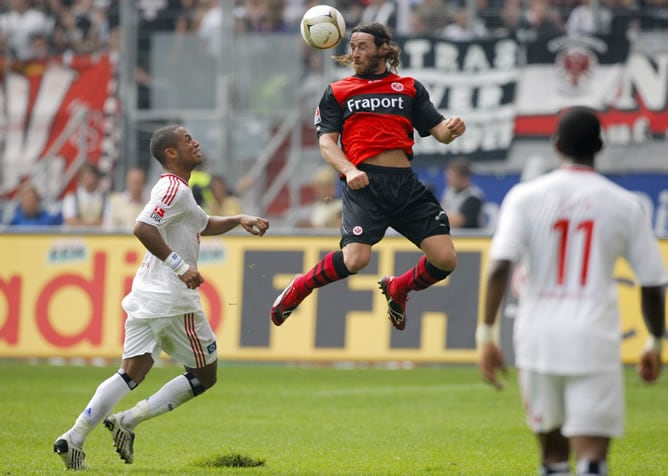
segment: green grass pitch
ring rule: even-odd
[[[535,439],[524,425],[515,371],[511,371],[505,391],[499,392],[482,383],[475,366],[425,366],[407,370],[392,370],[385,368],[348,368],[225,363],[220,366],[218,386],[174,411],[138,426],[134,465],[125,465],[114,453],[109,432],[101,425],[90,434],[85,447],[88,470],[83,474],[182,475],[191,474],[290,475],[536,475],[537,455]],[[0,364],[0,475],[66,474],[60,458],[51,452],[54,438],[70,427],[98,384],[117,368],[36,365],[4,360]],[[627,434],[612,445],[609,461],[613,475],[668,475],[668,373],[656,385],[643,385],[629,367],[626,374]],[[121,410],[150,394],[181,370],[176,366],[154,367],[145,382],[118,404]],[[230,465],[262,465],[238,468]]]

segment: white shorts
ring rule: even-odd
[[[623,375],[621,370],[587,375],[569,376],[546,374],[524,369],[519,371],[520,387],[528,426],[536,433],[546,433],[561,427],[561,432],[565,437],[584,436],[616,437],[623,435],[625,413],[624,398]]]
[[[217,361],[217,349],[216,338],[210,325],[203,312],[199,311],[178,316],[159,318],[139,318],[129,315],[125,325],[125,335],[123,359],[151,353],[155,362],[162,351],[179,363],[188,368],[200,368]]]

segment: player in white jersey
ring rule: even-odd
[[[594,157],[602,148],[599,120],[591,110],[579,107],[566,112],[560,119],[553,143],[562,158],[562,168],[514,187],[504,199],[490,252],[491,259],[483,323],[478,328],[477,337],[480,354],[479,367],[484,378],[498,388],[502,387],[496,376],[496,370],[505,371],[502,353],[494,341],[493,325],[509,281],[513,264],[520,263],[525,277],[519,291],[519,305],[514,328],[514,348],[528,425],[537,436],[541,451],[541,474],[570,474],[569,457],[573,451],[578,475],[607,474],[607,456],[610,439],[622,434],[624,426],[623,376],[620,351],[621,329],[613,271],[618,258],[627,259],[641,287],[642,313],[650,335],[638,366],[641,377],[648,382],[656,381],[661,371],[661,345],[665,330],[664,285],[668,282],[664,262],[648,219],[634,195],[594,171]]]
[[[197,268],[200,236],[224,234],[239,225],[252,235],[263,236],[270,225],[266,219],[247,215],[209,216],[197,205],[188,184],[191,171],[201,164],[202,159],[199,144],[185,128],[171,124],[155,131],[150,142],[151,153],[160,162],[165,172],[152,189],[150,199],[137,219],[134,232],[147,251],[133,281],[132,290],[123,300],[122,305],[128,316],[125,325],[125,338],[121,367],[117,372],[99,385],[93,397],[68,431],[55,440],[54,450],[71,470],[85,468],[84,440],[93,428],[102,421],[110,431],[116,451],[127,464],[133,461],[134,429],[139,423],[172,410],[213,386],[217,378],[217,354],[216,337],[202,310],[198,288],[204,281]],[[154,394],[126,411],[110,414],[117,403],[143,381],[162,350],[185,367],[186,372],[168,382]]]

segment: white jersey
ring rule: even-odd
[[[136,220],[156,227],[169,247],[181,256],[188,265],[196,269],[199,252],[200,233],[207,226],[208,216],[197,204],[187,183],[174,174],[163,174],[152,189],[150,199]],[[131,292],[123,301],[123,307],[127,313],[137,317],[166,317],[201,311],[201,304],[198,289],[189,289],[165,263],[147,251],[134,279]]]
[[[641,286],[663,285],[668,280],[660,251],[649,222],[636,197],[588,167],[568,166],[513,187],[504,199],[490,253],[491,259],[521,262],[527,277],[520,290],[519,307],[514,329],[516,359],[518,367],[543,372],[569,375],[611,370],[619,366],[620,358],[621,329],[617,299],[617,287],[612,275],[618,257],[626,258]]]

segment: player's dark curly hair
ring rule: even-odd
[[[553,138],[561,152],[568,157],[579,163],[588,163],[592,162],[595,155],[602,149],[601,128],[600,122],[594,110],[587,107],[577,106],[566,111],[560,118],[555,137]]]
[[[351,30],[351,35],[358,32],[367,33],[373,36],[375,45],[379,48],[381,54],[392,71],[396,73],[400,64],[400,57],[401,49],[393,40],[386,27],[380,23],[367,23],[358,25]],[[334,56],[333,59],[342,65],[348,65],[354,62],[350,53],[349,53],[344,55]]]
[[[151,137],[149,147],[151,154],[157,159],[160,164],[164,166],[166,158],[165,155],[165,149],[170,148],[176,148],[178,139],[175,131],[181,126],[177,125],[167,125],[156,130]]]

